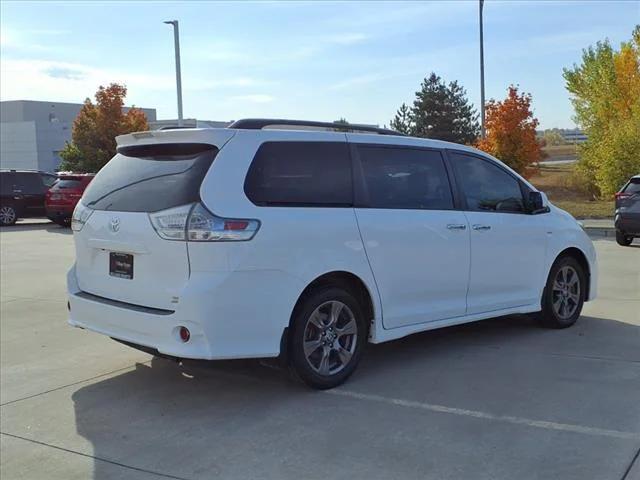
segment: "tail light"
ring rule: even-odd
[[[89,218],[93,212],[93,210],[85,206],[80,202],[78,202],[73,212],[72,216],[71,227],[73,231],[80,231]]]
[[[633,196],[633,194],[622,192],[618,192],[616,193],[615,194],[615,198],[618,199],[622,199],[629,198]]]
[[[184,240],[201,242],[214,241],[244,241],[251,240],[260,227],[260,221],[249,219],[233,219],[217,217],[206,209],[201,203],[187,205],[149,214],[152,225],[161,238],[169,240]]]

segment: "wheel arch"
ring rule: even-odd
[[[547,275],[547,278],[552,269],[554,264],[562,257],[567,256],[574,258],[583,268],[587,278],[585,290],[585,299],[589,299],[591,294],[590,290],[591,286],[591,269],[590,264],[585,253],[581,249],[572,246],[565,249],[558,253],[549,268]]]
[[[313,290],[326,286],[337,286],[346,290],[353,294],[359,302],[365,315],[369,322],[369,332],[372,330],[376,315],[376,308],[373,293],[364,281],[359,276],[347,271],[339,270],[325,273],[317,277],[306,286],[299,295],[293,308],[289,320],[288,325],[284,330],[280,346],[281,357],[286,358],[288,355],[289,345],[289,335],[294,319],[299,308],[301,308],[306,296]]]

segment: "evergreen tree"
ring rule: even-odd
[[[412,135],[413,133],[413,125],[410,108],[403,102],[403,103],[390,123],[391,129],[403,134]]]
[[[416,96],[411,111],[411,116],[413,123],[413,135],[426,138],[431,138],[466,144],[475,142],[479,134],[478,115],[466,97],[466,90],[455,81],[450,82],[448,87],[441,78],[432,72],[431,75],[422,82],[420,91],[416,92]]]

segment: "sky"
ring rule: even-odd
[[[332,121],[342,117],[353,123],[388,124],[402,102],[411,103],[422,81],[432,70],[448,81],[456,80],[466,89],[471,103],[480,105],[478,19],[478,1],[468,1],[324,2],[98,1],[37,2],[2,0],[0,7],[0,100],[40,100],[79,103],[94,94],[98,86],[113,82],[124,83],[128,88],[127,104],[157,109],[158,119],[177,118],[172,27],[161,22],[177,18],[180,23],[184,117],[205,120],[228,120],[251,117],[293,118]],[[630,38],[634,25],[640,24],[640,0],[620,1],[485,1],[484,12],[486,98],[503,98],[510,83],[533,95],[533,108],[542,128],[573,128],[572,109],[561,71],[580,61],[582,49],[607,37],[615,47]]]

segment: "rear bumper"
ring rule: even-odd
[[[184,290],[174,311],[141,307],[88,295],[79,289],[74,266],[68,273],[67,278],[70,310],[68,323],[73,326],[93,331],[126,342],[157,350],[161,354],[180,358],[213,360],[222,359],[275,357],[279,355],[282,333],[287,326],[296,299],[282,293],[296,290],[299,286],[280,272],[267,271],[245,272],[217,272],[204,275],[193,274]],[[186,326],[192,335],[187,343],[180,341],[179,331],[180,326]],[[244,292],[246,297],[238,299],[238,292]]]
[[[49,219],[54,220],[52,221],[59,220],[70,219],[73,213],[74,207],[63,206],[47,205],[45,209],[46,215]]]
[[[628,235],[633,235],[640,236],[640,213],[621,213],[617,212],[615,218],[615,227],[617,231],[621,231]]]

